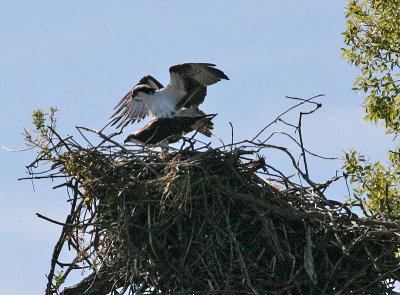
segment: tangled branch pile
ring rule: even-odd
[[[71,210],[63,226],[62,234],[54,250],[46,293],[55,294],[303,294],[389,294],[393,288],[393,281],[399,278],[399,261],[394,254],[398,251],[400,230],[397,224],[373,218],[357,218],[345,204],[326,199],[322,192],[331,183],[317,184],[308,179],[306,172],[302,172],[291,154],[283,147],[247,141],[223,148],[211,148],[206,145],[197,150],[192,145],[166,153],[139,148],[127,149],[101,134],[104,140],[96,146],[82,147],[72,137],[60,138],[51,127],[50,147],[30,167],[35,167],[40,162],[49,160],[53,163],[50,171],[45,175],[31,171],[32,178],[59,178],[68,180],[57,187],[68,186]],[[266,163],[260,155],[268,155],[268,149],[281,150],[292,160],[298,173],[308,184],[302,187]],[[70,273],[77,269],[87,269],[85,278],[75,285],[59,290]],[[59,254],[68,247],[76,250],[76,257],[68,263],[61,263]]]

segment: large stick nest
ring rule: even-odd
[[[293,294],[386,294],[393,289],[393,281],[399,277],[399,262],[395,254],[398,250],[400,229],[396,224],[375,218],[360,218],[353,214],[346,204],[326,199],[323,192],[330,182],[315,184],[302,172],[291,154],[283,147],[246,141],[238,145],[214,149],[208,146],[196,149],[192,145],[166,153],[139,148],[127,149],[106,138],[98,146],[82,147],[70,137],[62,139],[52,130],[52,148],[41,155],[34,164],[48,159],[53,162],[48,178],[64,177],[68,180],[60,186],[67,185],[70,195],[71,211],[63,225],[62,234],[55,248],[46,293],[53,294]],[[260,154],[267,155],[270,148],[284,152],[296,165],[296,171],[306,180],[307,186],[297,185],[264,161]],[[59,292],[60,286],[74,269],[87,269],[85,279]],[[69,263],[60,263],[59,255],[67,246],[75,250],[77,256]],[[38,178],[44,175],[31,173]]]

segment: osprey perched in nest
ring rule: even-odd
[[[212,135],[213,124],[212,120],[217,114],[211,114],[207,115],[201,111],[194,107],[192,108],[186,110],[188,111],[183,110],[179,115],[168,118],[155,118],[150,121],[140,130],[130,135],[125,139],[124,143],[130,142],[142,145],[153,145],[166,146],[179,140],[184,135],[192,131],[197,131],[208,137]]]
[[[179,115],[179,111],[186,108],[197,107],[203,102],[207,91],[207,86],[211,85],[223,79],[230,80],[227,76],[213,64],[207,63],[185,63],[172,66],[169,70],[170,74],[170,83],[165,87],[153,77],[149,75],[142,78],[136,86],[134,86],[130,92],[124,96],[114,109],[115,111],[111,118],[112,125],[118,124],[116,128],[124,127],[133,122],[139,121],[149,115],[151,115],[156,118],[169,118]]]

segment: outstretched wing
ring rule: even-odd
[[[188,93],[177,105],[178,109],[182,107],[198,106],[203,102],[207,92],[206,87],[224,79],[229,81],[229,78],[219,69],[215,68],[215,64],[205,63],[185,63],[183,64],[175,65],[170,68],[170,85],[177,87],[181,87],[183,86]]]
[[[136,97],[137,89],[140,88],[140,85],[145,85],[155,90],[163,88],[163,85],[153,77],[149,75],[146,75],[124,96],[119,103],[115,106],[114,111],[110,118],[112,126],[117,125],[116,128],[125,127],[131,123],[142,120],[148,115],[149,111],[145,103],[141,100]]]
[[[164,87],[161,83],[152,76],[151,75],[147,75],[140,79],[140,81],[136,84],[139,85],[141,84],[146,85],[154,89],[158,90]]]
[[[204,63],[185,63],[183,64],[175,65],[169,68],[170,73],[177,73],[181,79],[189,79],[194,81],[203,86],[208,86],[213,84],[223,79],[230,80],[220,69],[215,68],[216,64]]]

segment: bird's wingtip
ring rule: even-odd
[[[213,113],[215,114],[208,114],[204,117],[208,118],[211,118],[212,119],[218,115],[218,113]]]

